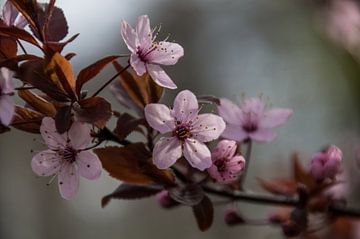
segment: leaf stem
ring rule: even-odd
[[[97,96],[103,89],[107,87],[110,83],[124,72],[130,67],[130,64],[127,65],[127,66],[120,71],[118,72],[111,78],[99,89],[91,96],[93,97]]]
[[[23,52],[23,53],[27,55],[28,54],[25,48],[22,44],[20,40],[18,39],[16,40],[19,45],[21,48]]]

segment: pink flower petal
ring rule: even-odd
[[[67,200],[73,199],[78,190],[79,184],[79,174],[76,167],[75,163],[65,163],[59,172],[58,178],[59,190],[62,197]]]
[[[184,156],[190,164],[193,167],[198,169],[202,171],[208,168],[212,165],[211,155],[210,151],[207,146],[203,143],[195,139],[190,138],[192,139],[187,139],[184,144]]]
[[[8,69],[4,67],[0,68],[0,85],[1,93],[4,94],[10,94],[14,92],[14,88],[13,75],[14,73]]]
[[[147,104],[144,110],[145,112],[145,117],[150,126],[158,131],[163,134],[164,133],[172,131],[175,127],[175,120],[171,115],[170,110],[169,108],[162,104]]]
[[[125,42],[127,46],[130,51],[135,53],[136,51],[136,46],[137,36],[135,31],[126,21],[122,21],[121,26],[121,33],[122,37]]]
[[[265,109],[265,105],[264,104],[261,100],[260,98],[250,98],[246,100],[245,100],[243,104],[241,106],[242,111],[247,113],[251,112],[254,115],[260,118],[261,118],[263,114]]]
[[[145,49],[150,47],[152,43],[152,32],[150,26],[150,21],[148,16],[147,15],[143,15],[138,17],[138,23],[137,21],[136,31],[139,43],[142,49]]]
[[[228,99],[227,99],[224,98],[220,99],[220,106],[218,106],[218,112],[221,117],[228,123],[235,125],[240,125],[242,121],[242,114],[241,110],[238,106]]]
[[[75,121],[72,125],[68,132],[68,136],[70,140],[70,142],[74,149],[84,149],[88,146],[92,139],[90,133],[90,129],[88,124]]]
[[[79,172],[81,176],[86,178],[90,180],[98,179],[101,176],[102,166],[101,162],[97,156],[93,153],[89,151],[82,151],[77,155],[76,164],[77,162]]]
[[[195,123],[194,121],[192,133],[196,139],[202,142],[208,142],[216,139],[222,134],[225,129],[226,125],[224,121],[221,117],[214,114],[202,114],[197,116]]]
[[[149,74],[154,81],[159,85],[165,88],[172,89],[176,89],[177,87],[171,79],[166,73],[160,66],[151,64],[147,64],[147,69]]]
[[[59,171],[60,167],[60,163],[62,159],[61,159],[57,153],[57,152],[50,150],[46,150],[36,154],[32,159],[31,164],[32,170],[39,176],[50,176],[55,174]]]
[[[177,138],[173,137],[162,137],[156,144],[153,151],[153,161],[156,166],[160,169],[166,169],[173,165],[181,156],[182,155],[181,144],[179,140]]]
[[[228,139],[234,140],[240,142],[248,138],[249,136],[249,134],[245,131],[244,131],[242,127],[237,125],[227,124],[225,129],[223,133],[222,132],[222,137]]]
[[[237,144],[235,141],[231,140],[221,140],[217,145],[211,152],[212,156],[213,159],[228,158],[232,158],[236,152],[237,148]]]
[[[0,121],[3,125],[8,126],[11,122],[14,115],[15,110],[15,106],[12,97],[8,95],[2,95],[4,96],[0,96]]]
[[[54,149],[65,148],[67,139],[65,134],[61,135],[56,131],[55,123],[54,119],[53,119],[49,117],[44,117],[41,124],[40,131],[43,139],[47,145],[50,149]]]
[[[136,53],[132,53],[130,57],[130,63],[133,68],[138,76],[142,76],[145,72],[146,74],[146,67],[144,62],[140,59]]]
[[[233,173],[242,171],[244,169],[246,162],[246,161],[243,156],[239,155],[237,155],[230,159],[229,163],[228,161],[228,166]]]
[[[182,119],[187,118],[190,113],[194,114],[198,112],[198,102],[196,97],[191,91],[187,90],[183,90],[177,95],[174,101],[173,113],[177,120],[181,120],[182,122]]]
[[[261,142],[268,142],[272,141],[276,138],[276,134],[272,131],[268,129],[262,128],[261,128],[256,131],[251,133],[250,134],[250,138],[256,141]]]
[[[175,43],[161,41],[156,49],[152,51],[148,54],[147,58],[149,62],[158,64],[167,65],[173,65],[177,63],[178,59],[184,55],[184,51],[182,47],[179,44]]]
[[[293,113],[293,111],[289,109],[274,108],[276,109],[272,109],[266,112],[265,113],[262,119],[260,120],[259,127],[264,128],[270,128],[277,127],[285,123]]]

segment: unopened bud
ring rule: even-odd
[[[232,226],[245,223],[244,219],[242,217],[238,212],[236,209],[232,208],[227,208],[224,214],[224,219],[226,224],[230,226]]]
[[[169,194],[168,191],[164,190],[162,191],[156,195],[156,199],[160,206],[164,208],[169,209],[174,207],[178,205],[179,205],[179,203],[172,199]]]

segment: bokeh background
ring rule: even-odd
[[[262,96],[274,105],[294,109],[295,113],[287,124],[277,130],[278,138],[272,143],[255,145],[246,185],[253,190],[261,190],[256,184],[256,177],[270,178],[290,175],[290,154],[295,151],[299,152],[304,163],[308,163],[312,154],[329,143],[338,145],[345,153],[346,172],[349,177],[351,191],[349,205],[357,206],[357,193],[359,174],[355,161],[355,153],[360,145],[359,130],[359,87],[360,75],[359,66],[345,50],[331,43],[322,31],[317,8],[311,1],[267,0],[184,0],[180,1],[150,0],[58,0],[57,5],[63,9],[67,17],[70,33],[81,33],[78,39],[66,48],[66,52],[76,52],[77,56],[71,61],[75,72],[107,55],[128,53],[120,35],[120,20],[125,19],[132,24],[136,23],[137,15],[149,14],[153,25],[162,24],[161,34],[164,38],[171,32],[170,38],[181,44],[185,50],[185,55],[177,65],[166,69],[180,89],[190,89],[198,94],[211,94],[239,101],[244,96]],[[48,179],[36,177],[30,167],[31,151],[44,149],[39,136],[14,130],[0,136],[0,239],[61,239],[124,238],[128,239],[143,238],[250,238],[282,238],[280,230],[270,227],[243,226],[228,228],[223,221],[223,207],[216,208],[215,222],[212,228],[204,234],[198,230],[190,208],[182,207],[169,211],[161,209],[154,199],[138,201],[113,201],[103,210],[100,205],[101,198],[116,188],[119,183],[104,171],[101,178],[97,182],[82,180],[78,194],[73,201],[65,201],[60,197],[56,183],[46,187]],[[268,207],[239,203],[239,207],[243,214],[255,218],[264,218],[271,211]],[[89,91],[93,91],[114,74],[114,70],[110,67],[89,85]],[[124,111],[108,91],[103,93],[114,105],[115,109]],[[163,102],[170,103],[177,92],[167,91]]]

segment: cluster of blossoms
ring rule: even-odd
[[[208,96],[206,101],[189,90],[183,90],[178,93],[171,108],[159,102],[165,88],[176,89],[176,85],[160,65],[175,65],[184,54],[183,48],[177,43],[157,40],[157,28],[152,29],[147,15],[139,16],[135,29],[123,20],[121,24],[121,35],[131,54],[127,60],[128,65],[124,68],[117,61],[120,56],[106,57],[81,70],[77,78],[72,71],[70,61],[74,54],[61,55],[63,48],[75,39],[76,35],[64,42],[59,42],[67,35],[67,24],[61,10],[54,5],[56,1],[33,8],[24,8],[20,0],[6,1],[3,8],[0,25],[0,41],[9,42],[0,46],[0,53],[10,49],[14,56],[1,55],[0,60],[0,129],[2,134],[12,127],[28,132],[40,134],[48,149],[42,151],[33,156],[31,163],[32,170],[39,176],[57,178],[61,196],[68,200],[74,198],[78,190],[80,176],[90,180],[98,179],[105,168],[111,176],[124,182],[111,194],[104,197],[102,201],[103,207],[113,198],[135,198],[156,195],[160,204],[167,209],[182,204],[192,207],[201,230],[205,230],[212,224],[213,206],[206,193],[215,193],[235,199],[235,191],[244,191],[243,184],[252,149],[252,142],[265,143],[275,140],[277,136],[273,129],[286,123],[293,113],[291,109],[267,107],[260,97],[244,99],[242,103],[237,104],[228,99]],[[314,155],[310,167],[305,170],[296,163],[295,174],[303,175],[295,180],[261,181],[263,188],[273,194],[300,199],[292,204],[298,210],[306,208],[314,195],[323,195],[321,190],[335,185],[337,176],[341,173],[342,151],[334,145]],[[113,64],[118,73],[90,97],[82,89],[83,85],[92,79],[109,63]],[[113,111],[110,103],[98,95],[110,83],[114,94],[121,104],[133,110],[138,116]],[[243,219],[232,206],[225,214],[225,221],[231,225],[252,221]],[[44,53],[43,57],[28,55],[19,40],[25,41],[39,48]],[[303,230],[305,226],[288,217],[275,222],[288,229],[289,223]],[[135,131],[145,136],[146,142],[129,142],[126,136]],[[13,97],[16,93],[26,102],[25,106],[15,106]],[[209,103],[215,110],[211,113],[203,113],[200,104]],[[106,125],[112,116],[117,118],[116,129],[110,130]],[[112,141],[121,146],[99,147],[104,141]],[[23,49],[25,55],[17,55],[17,45]],[[33,18],[36,14],[48,18],[43,21]],[[222,188],[222,192],[209,186],[214,184]],[[15,87],[16,79],[20,80],[23,86]],[[32,35],[25,30],[27,26],[31,28]],[[30,14],[28,9],[39,9]],[[299,190],[304,184],[308,190]],[[241,149],[247,144],[246,153]],[[212,220],[204,219],[204,213]],[[58,31],[49,31],[52,27]],[[272,201],[266,197],[265,202]],[[40,93],[31,90],[36,88]]]

